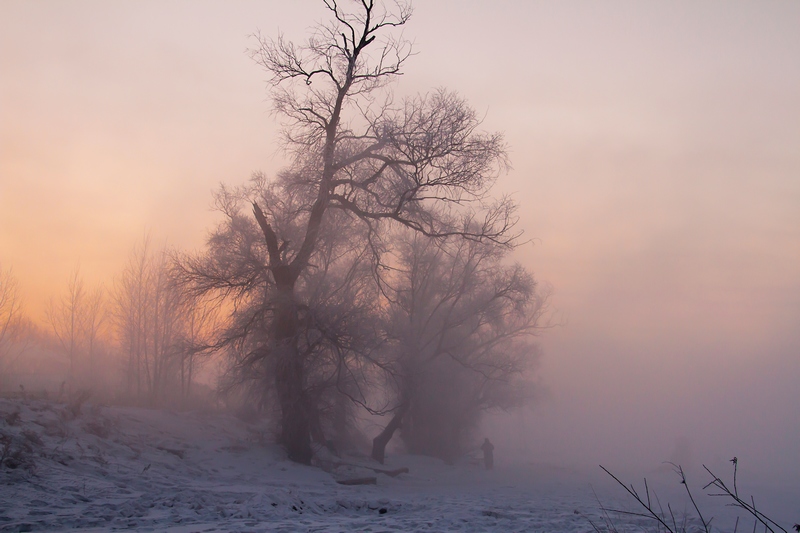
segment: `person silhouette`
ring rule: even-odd
[[[486,469],[493,469],[493,454],[494,446],[487,437],[481,447],[484,455],[484,463]]]

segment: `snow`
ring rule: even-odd
[[[5,466],[0,469],[0,531],[103,531],[125,529],[179,533],[241,531],[509,531],[588,532],[604,522],[594,490],[585,479],[570,470],[534,465],[507,465],[488,471],[474,464],[447,465],[433,458],[395,454],[387,459],[386,470],[407,467],[410,471],[393,478],[371,470],[379,466],[360,456],[345,456],[338,460],[346,464],[330,472],[289,462],[263,426],[248,424],[227,414],[155,410],[85,404],[79,407],[40,400],[0,399],[0,454],[5,454]],[[336,483],[336,478],[376,476],[376,485],[347,486]],[[607,482],[601,489],[604,505],[632,508],[620,495],[609,495]],[[647,523],[635,518],[614,518],[618,527]]]

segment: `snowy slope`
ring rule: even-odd
[[[548,474],[533,467],[507,467],[488,472],[474,465],[449,466],[430,458],[410,456],[390,457],[385,468],[409,467],[409,471],[394,478],[368,470],[373,465],[363,458],[346,457],[341,460],[357,466],[339,468],[334,473],[290,463],[261,429],[224,414],[180,413],[135,408],[101,407],[85,404],[78,408],[50,402],[0,399],[0,453],[4,453],[4,465],[0,470],[0,531],[76,530],[103,531],[114,529],[184,532],[227,531],[594,531],[589,521],[602,522],[596,498],[587,483]],[[375,475],[377,485],[346,486],[336,483],[336,477]],[[629,506],[603,493],[603,503],[623,508]],[[617,526],[634,526],[632,519],[615,519]]]

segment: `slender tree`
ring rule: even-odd
[[[169,257],[167,249],[151,252],[149,238],[145,238],[142,244],[132,251],[127,265],[116,282],[113,300],[113,314],[118,341],[127,358],[126,371],[128,393],[154,404],[161,403],[177,395],[170,393],[180,388],[182,363],[185,359],[186,341],[192,314],[187,303],[187,297],[171,277]]]
[[[219,321],[220,311],[213,301],[183,292],[184,299],[183,306],[184,325],[183,334],[179,349],[181,394],[185,401],[192,396],[192,387],[196,373],[204,360],[200,357],[206,354],[214,336]],[[175,290],[181,290],[177,286]]]
[[[95,371],[107,361],[100,361],[97,357],[105,345],[103,336],[106,317],[105,291],[102,286],[92,289],[87,289],[77,266],[68,279],[66,291],[60,298],[51,301],[46,313],[47,320],[54,335],[59,349],[68,358],[69,368],[67,383],[71,389],[77,385],[94,387],[97,383]]]
[[[105,292],[104,288],[100,286],[90,292],[86,298],[84,311],[85,315],[83,322],[89,370],[89,376],[92,381],[96,380],[95,370],[98,365],[97,356],[98,348],[102,335],[106,319],[106,305]]]
[[[147,238],[130,253],[127,265],[115,282],[112,313],[115,325],[117,340],[127,359],[125,372],[127,393],[141,399],[145,384],[142,379],[145,353],[148,339],[147,335],[148,307],[147,289],[150,281],[149,261],[150,253],[149,237]]]
[[[71,389],[74,385],[76,365],[82,346],[86,315],[85,310],[86,293],[83,280],[77,266],[69,276],[66,293],[57,300],[51,300],[50,305],[46,313],[47,319],[57,340],[61,350],[68,357],[69,369],[67,384]]]
[[[0,387],[4,384],[9,365],[15,357],[11,353],[19,353],[15,346],[19,340],[18,336],[22,320],[22,303],[18,282],[11,269],[4,270],[0,264]]]

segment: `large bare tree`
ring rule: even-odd
[[[304,214],[312,203],[305,191],[295,189],[292,173],[284,173],[271,182],[258,174],[246,185],[234,188],[222,187],[216,194],[217,206],[225,217],[212,234],[205,252],[197,255],[183,254],[175,260],[175,275],[188,296],[213,301],[218,300],[229,316],[213,341],[201,349],[226,352],[228,365],[222,383],[222,392],[244,389],[246,395],[256,406],[277,406],[280,419],[279,382],[275,379],[284,354],[272,335],[279,310],[277,284],[268,268],[269,256],[261,227],[249,213],[254,202],[264,206],[264,216],[269,218],[273,230],[287,241],[298,241],[305,230]],[[295,283],[293,297],[297,307],[297,337],[295,345],[297,364],[303,377],[303,395],[311,439],[322,445],[330,440],[347,443],[352,429],[349,419],[353,405],[367,403],[365,355],[378,343],[375,308],[378,302],[377,288],[372,279],[372,256],[365,227],[342,211],[330,214],[320,231],[312,258],[313,268],[304,269]]]
[[[271,76],[275,109],[284,119],[286,149],[294,156],[290,172],[297,187],[306,189],[312,199],[299,240],[291,242],[277,233],[257,203],[253,209],[268,248],[268,268],[276,284],[272,338],[279,353],[275,377],[281,411],[281,440],[292,460],[308,464],[311,458],[309,413],[305,396],[303,368],[298,353],[299,307],[295,286],[302,272],[311,267],[322,226],[331,211],[344,211],[368,225],[370,237],[379,251],[380,229],[391,221],[430,237],[455,235],[507,244],[513,240],[513,206],[508,200],[490,201],[488,190],[507,160],[501,135],[481,133],[475,112],[457,95],[443,91],[407,99],[395,106],[387,85],[399,75],[411,52],[410,44],[396,36],[395,30],[408,22],[412,9],[405,3],[393,4],[394,11],[385,10],[372,0],[349,2],[347,10],[334,0],[325,0],[332,21],[318,26],[306,43],[298,46],[281,38],[261,41],[253,56]]]

